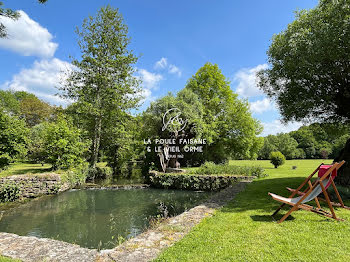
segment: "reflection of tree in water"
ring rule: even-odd
[[[31,235],[41,237],[47,237],[74,243],[91,248],[97,248],[100,241],[102,248],[111,248],[119,237],[127,238],[134,236],[140,233],[148,226],[149,218],[164,214],[164,209],[170,217],[190,208],[207,194],[184,191],[153,189],[135,189],[133,190],[83,190],[66,192],[55,196],[32,201],[18,208],[4,214],[0,224],[0,231],[15,233],[21,235]]]

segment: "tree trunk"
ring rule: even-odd
[[[334,160],[336,162],[341,162],[339,161],[345,160],[346,161],[344,165],[339,169],[338,175],[335,180],[336,183],[341,185],[344,186],[350,186],[350,138],[349,138],[346,143],[345,147],[343,148],[339,154]]]
[[[102,118],[100,117],[96,117],[96,119],[94,131],[93,145],[92,149],[92,153],[90,161],[90,167],[95,168],[97,162],[100,145],[101,134],[102,122]]]

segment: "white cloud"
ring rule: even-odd
[[[283,133],[287,133],[291,131],[297,130],[299,128],[303,125],[301,122],[293,122],[286,124],[287,125],[282,124],[280,120],[274,120],[274,121],[266,123],[263,122],[264,129],[261,135],[262,136],[266,136],[271,134],[275,134],[283,132]]]
[[[250,108],[253,113],[260,114],[267,111],[274,110],[275,108],[275,107],[274,103],[269,100],[268,98],[263,98],[265,99],[254,101],[256,102],[250,102]]]
[[[53,56],[59,44],[52,42],[53,37],[49,31],[38,23],[31,19],[25,12],[20,10],[20,16],[16,21],[6,17],[0,16],[0,20],[5,26],[8,34],[7,38],[0,38],[0,47],[6,49],[10,50],[25,56],[32,56],[32,55],[44,58],[49,58]]]
[[[143,83],[144,88],[149,89],[153,89],[157,87],[158,87],[158,83],[163,79],[162,75],[154,73],[152,73],[144,69],[140,69],[139,71],[140,77]]]
[[[46,60],[35,61],[31,68],[23,69],[17,74],[13,76],[12,80],[6,82],[0,87],[3,89],[10,89],[16,91],[25,91],[36,94],[39,98],[57,105],[57,104],[61,105],[71,102],[54,95],[59,91],[55,88],[61,85],[60,84],[64,79],[66,75],[70,71],[74,69],[73,65],[69,63],[56,58],[52,59]]]
[[[176,66],[168,63],[168,59],[163,57],[160,60],[155,63],[154,68],[158,70],[168,70],[168,73],[178,75],[176,76],[181,77],[182,73],[180,69]]]
[[[181,77],[182,73],[180,69],[174,65],[170,65],[169,68],[169,73],[174,74],[175,74],[179,77]]]
[[[257,83],[256,73],[261,70],[266,68],[269,66],[266,64],[262,64],[252,68],[245,68],[238,71],[234,76],[234,80],[237,84],[236,91],[240,96],[247,97],[258,96],[263,94],[263,92],[258,88]]]
[[[159,61],[156,62],[154,68],[157,69],[165,69],[168,65],[167,58],[162,57]]]

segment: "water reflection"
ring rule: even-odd
[[[18,208],[9,211],[4,214],[0,222],[0,231],[13,233],[21,235],[52,238],[78,244],[85,247],[92,248],[101,248],[105,249],[114,247],[119,238],[128,238],[136,235],[142,232],[148,225],[150,217],[157,217],[165,214],[174,215],[178,214],[192,207],[201,200],[206,197],[210,193],[173,190],[149,189],[135,189],[131,190],[78,190],[66,192],[55,196],[41,198],[25,204]]]

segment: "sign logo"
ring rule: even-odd
[[[163,116],[163,124],[162,131],[165,131],[166,129],[171,132],[177,133],[185,129],[186,126],[188,122],[187,118],[185,121],[184,119],[180,117],[182,113],[178,108],[170,108]]]

